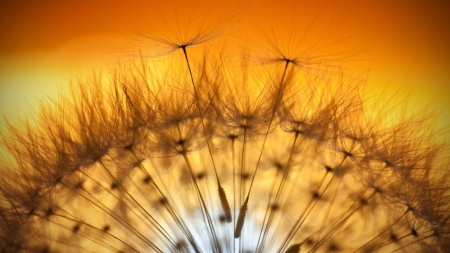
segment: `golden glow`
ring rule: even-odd
[[[156,4],[151,1],[75,1],[32,3],[11,2],[3,5],[0,11],[2,23],[0,46],[0,90],[2,99],[0,113],[10,118],[25,113],[24,104],[35,107],[34,102],[48,92],[53,93],[57,86],[66,84],[68,77],[96,66],[103,66],[122,61],[128,57],[127,47],[132,46],[146,49],[145,42],[135,43],[136,32],[165,34],[169,36],[174,34],[173,30],[203,24],[206,29],[211,22],[218,23],[226,19],[231,20],[231,25],[222,28],[228,29],[231,36],[240,36],[249,40],[234,43],[250,43],[253,36],[264,34],[271,36],[270,28],[283,40],[289,39],[294,28],[297,38],[304,36],[303,42],[309,47],[317,43],[324,46],[324,52],[355,49],[359,54],[345,62],[351,71],[358,72],[369,70],[368,85],[380,91],[389,85],[391,91],[402,87],[402,92],[411,93],[412,103],[437,108],[441,127],[449,123],[450,115],[446,109],[450,106],[450,70],[450,33],[445,4],[416,1],[313,1],[229,1],[216,3],[209,1],[178,1],[172,0]]]
[[[433,246],[444,248],[448,234],[439,234],[430,228],[421,233],[407,224],[411,219],[436,222],[449,223],[441,207],[449,204],[440,176],[445,174],[446,159],[428,126],[406,118],[428,108],[438,107],[438,123],[430,128],[444,127],[449,123],[446,110],[449,87],[447,33],[441,27],[446,14],[441,6],[409,1],[390,3],[348,1],[284,1],[229,1],[223,3],[206,1],[127,2],[115,1],[37,3],[28,5],[14,3],[2,9],[4,26],[0,48],[0,111],[15,126],[15,115],[33,119],[38,108],[37,128],[27,126],[27,132],[14,131],[4,146],[10,149],[15,165],[1,165],[6,172],[0,192],[5,207],[0,208],[5,231],[24,220],[26,225],[46,224],[38,231],[22,226],[10,236],[18,242],[4,244],[12,248],[28,247],[44,252],[66,247],[131,252],[208,249],[235,251],[261,249],[293,252],[292,243],[306,242],[303,249],[329,252],[337,249],[390,250],[433,241]],[[58,91],[70,88],[73,96],[59,96]],[[63,101],[49,107],[38,107],[54,99]],[[405,234],[406,240],[394,238]],[[260,234],[267,225],[267,234]],[[33,240],[27,240],[36,231]]]

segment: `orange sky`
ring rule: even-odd
[[[120,59],[118,43],[123,39],[129,39],[133,36],[132,29],[145,32],[162,31],[167,27],[176,27],[176,23],[190,20],[205,22],[236,13],[242,16],[235,29],[239,32],[256,29],[283,34],[284,29],[288,35],[294,26],[299,36],[303,34],[311,41],[318,41],[323,36],[321,43],[332,43],[327,49],[360,50],[361,54],[346,63],[357,72],[369,68],[369,85],[380,87],[388,85],[396,89],[402,85],[411,87],[413,103],[430,104],[439,109],[442,124],[450,124],[450,114],[446,108],[450,108],[450,23],[448,1],[390,0],[370,1],[348,0],[289,1],[285,0],[241,1],[160,1],[147,1],[67,0],[63,1],[49,0],[34,1],[18,0],[0,2],[0,113],[9,118],[27,111],[27,106],[33,107],[35,102],[47,94],[53,94],[57,85],[66,83],[72,74],[90,67],[109,63]]]

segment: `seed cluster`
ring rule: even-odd
[[[181,42],[164,38],[146,37],[167,50],[162,57],[149,59],[143,57],[117,68],[109,74],[94,74],[73,82],[71,93],[43,105],[34,123],[26,122],[22,128],[10,126],[10,133],[2,139],[11,156],[1,162],[2,175],[0,186],[0,249],[4,252],[342,252],[447,252],[450,248],[450,214],[449,183],[444,146],[435,141],[436,134],[427,130],[426,114],[394,117],[388,103],[366,99],[362,91],[365,79],[351,76],[332,64],[300,54],[287,55],[278,50],[259,51],[227,49],[211,52],[207,45],[217,34],[200,32]]]

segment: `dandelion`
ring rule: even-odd
[[[175,39],[141,34],[159,45],[140,53],[141,57],[106,74],[94,74],[73,82],[69,94],[42,105],[35,122],[25,122],[22,128],[9,125],[10,132],[1,136],[10,156],[3,158],[0,191],[0,247],[3,252],[348,252],[446,252],[450,247],[450,207],[448,161],[445,146],[436,140],[437,133],[430,131],[424,114],[403,117],[395,124],[387,115],[392,109],[388,105],[376,112],[373,103],[361,91],[367,77],[352,77],[342,69],[299,54],[288,55],[275,40],[265,56],[258,53],[261,65],[247,49],[210,53],[207,42],[220,39],[227,24],[214,26],[218,30],[198,30],[191,36],[180,36]],[[190,57],[190,49],[195,46],[204,52],[201,57]],[[160,55],[171,64],[154,69]],[[147,58],[144,54],[161,50]]]

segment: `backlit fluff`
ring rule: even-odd
[[[352,77],[339,68],[305,52],[293,53],[291,58],[279,49],[253,51],[249,49],[213,52],[205,45],[221,36],[208,30],[180,40],[144,35],[151,41],[150,52],[161,49],[158,58],[140,58],[106,74],[93,74],[72,82],[70,93],[42,106],[37,117],[20,127],[12,126],[2,140],[12,156],[3,158],[0,191],[0,249],[4,252],[323,252],[446,252],[450,248],[448,178],[445,147],[436,141],[436,134],[427,130],[426,115],[403,116],[394,124],[390,108],[366,99],[361,92],[365,79]]]

